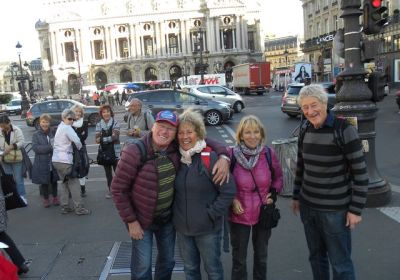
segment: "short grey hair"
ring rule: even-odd
[[[328,102],[328,96],[326,92],[322,86],[317,84],[310,84],[312,85],[305,86],[301,89],[298,98],[298,102],[300,106],[301,106],[303,98],[309,97],[313,97],[320,101],[322,103],[326,105]]]
[[[61,115],[62,119],[69,118],[67,117],[75,118],[75,114],[73,110],[69,108],[68,109],[64,109]]]
[[[141,108],[142,106],[142,101],[141,100],[137,98],[133,98],[133,100],[132,98],[129,104],[130,105],[131,105],[135,102],[137,102],[140,106]]]
[[[82,115],[83,118],[84,112],[84,108],[81,106],[77,104],[76,104],[74,105],[70,108],[70,109],[75,112],[77,110],[81,111]]]
[[[199,139],[204,140],[206,137],[206,130],[203,117],[199,112],[195,111],[192,109],[186,109],[179,117],[179,126],[180,126],[185,123],[189,123],[189,124],[193,125],[195,131]]]

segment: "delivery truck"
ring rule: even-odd
[[[251,93],[257,93],[258,95],[262,95],[266,92],[268,92],[271,87],[270,66],[270,62],[256,62],[252,63],[246,63],[234,66],[232,69],[233,85],[234,92],[243,93],[247,95]]]

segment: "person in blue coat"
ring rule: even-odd
[[[55,130],[50,127],[51,116],[47,114],[42,114],[39,120],[40,128],[32,135],[32,148],[35,154],[32,172],[32,183],[40,185],[40,192],[43,197],[43,206],[47,209],[52,203],[55,207],[59,205],[59,201],[57,193],[57,184],[58,176],[52,164],[53,143],[54,143]],[[52,196],[52,202],[49,199],[50,192]]]

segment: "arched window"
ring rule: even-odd
[[[80,92],[80,86],[78,78],[75,74],[70,74],[68,77],[68,95],[77,94],[81,93]]]
[[[171,81],[175,81],[179,78],[182,77],[182,71],[181,67],[177,66],[178,65],[173,65],[169,70],[170,79]]]
[[[120,82],[124,83],[125,82],[132,82],[132,75],[131,71],[127,69],[123,69],[120,73]]]
[[[95,81],[97,89],[99,89],[104,88],[107,83],[107,75],[102,71],[100,71],[95,74]]]
[[[158,79],[157,74],[157,70],[153,67],[148,67],[145,71],[145,80],[147,81],[152,80],[156,80]]]

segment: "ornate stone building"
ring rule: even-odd
[[[262,61],[260,33],[260,2],[252,0],[141,0],[53,0],[46,3],[46,8],[51,13],[42,21],[37,21],[36,26],[41,44],[41,54],[43,65],[43,85],[45,91],[59,95],[78,93],[80,88],[79,81],[84,85],[95,85],[101,89],[106,83],[164,79],[174,80],[185,75],[204,73],[226,72],[228,81],[231,66],[250,61]]]

